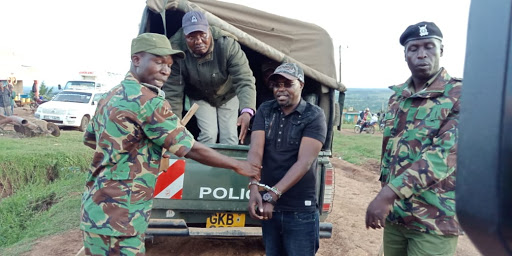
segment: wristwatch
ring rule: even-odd
[[[262,200],[275,206],[276,202],[273,198],[272,195],[268,192],[264,194],[263,193]]]

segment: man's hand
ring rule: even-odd
[[[273,208],[274,210],[274,205],[271,204],[266,202],[263,205],[263,211],[262,216],[263,214],[263,220],[268,220],[272,218]]]
[[[263,220],[263,206],[261,194],[259,193],[258,188],[256,185],[252,185],[251,187],[250,185],[250,193],[248,210],[251,217],[255,219]]]
[[[385,227],[385,220],[391,211],[394,202],[398,197],[392,189],[387,186],[384,186],[379,193],[375,198],[369,205],[366,212],[366,219],[365,217],[366,228],[379,229],[382,227]]]
[[[250,163],[246,161],[239,161],[237,160],[239,163],[234,171],[239,174],[244,176],[251,177],[252,177],[259,181],[260,180],[261,170],[262,166],[252,163]]]
[[[239,137],[239,141],[240,141],[242,145],[244,141],[249,127],[251,116],[249,113],[245,112],[239,116],[239,117],[237,121],[237,126],[241,126],[240,134]]]

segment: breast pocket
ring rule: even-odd
[[[299,145],[301,140],[305,124],[302,120],[293,117],[290,122],[291,123],[288,144],[292,146],[297,145]]]
[[[450,110],[449,108],[438,106],[434,106],[430,108],[420,108],[416,111],[415,118],[415,128],[419,135],[427,136],[432,137],[436,136],[442,124],[446,119]]]

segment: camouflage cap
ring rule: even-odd
[[[301,67],[294,63],[283,63],[275,69],[274,73],[269,77],[270,80],[275,79],[276,75],[280,75],[290,80],[298,80],[303,83],[304,83],[304,73]]]
[[[173,50],[170,42],[167,37],[161,34],[151,33],[143,33],[138,36],[132,40],[131,49],[131,55],[141,52],[147,52],[155,55],[162,56],[171,55],[174,57],[184,58],[185,56],[184,52],[177,50]]]
[[[443,35],[441,31],[434,22],[427,22],[423,21],[413,25],[408,26],[406,30],[402,34],[400,37],[400,44],[404,46],[408,42],[412,40],[416,40],[428,38],[434,38],[438,39],[442,41]]]

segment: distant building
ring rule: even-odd
[[[359,117],[359,111],[354,111],[353,108],[349,108],[349,110],[344,110],[343,113],[342,117],[343,123],[356,123]]]
[[[31,65],[27,65],[25,58],[25,56],[17,54],[13,50],[7,49],[0,49],[0,81],[5,81],[9,80],[13,81],[14,90],[18,96],[19,95],[23,94],[23,87],[32,86],[34,80],[39,80],[39,70]]]

